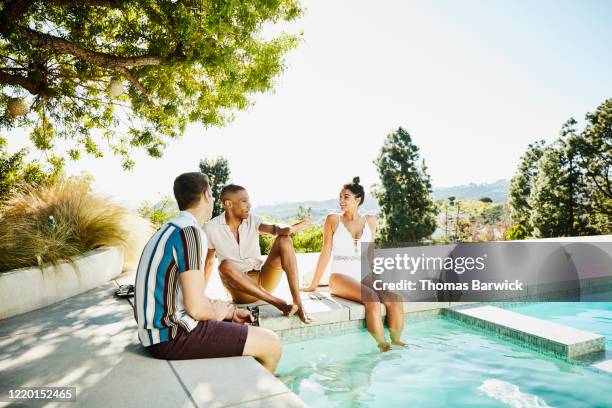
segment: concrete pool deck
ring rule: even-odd
[[[30,386],[74,386],[78,389],[76,402],[58,402],[46,403],[29,400],[27,406],[76,406],[91,407],[114,406],[119,407],[144,406],[148,408],[173,406],[190,407],[255,407],[301,408],[307,406],[277,378],[269,373],[251,357],[238,357],[202,360],[168,361],[151,358],[139,343],[131,302],[112,296],[119,282],[112,281],[97,288],[53,305],[2,321],[0,327],[0,407],[14,404],[5,400],[9,389]],[[121,281],[130,280],[130,276],[123,276]]]

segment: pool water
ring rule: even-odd
[[[579,329],[602,335],[606,337],[606,348],[609,356],[612,352],[612,302],[547,302],[528,304],[512,308],[511,310],[519,313],[542,319],[551,321]],[[612,291],[605,294],[601,294],[606,300],[612,298]]]
[[[286,342],[278,373],[292,391],[312,407],[487,407],[580,407],[611,406],[612,376],[585,366],[571,363],[545,355],[466,327],[444,318],[437,318],[428,320],[407,321],[406,329],[402,339],[412,347],[381,354],[365,328],[348,333],[316,339]]]

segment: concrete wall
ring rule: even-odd
[[[40,308],[92,289],[116,277],[121,273],[123,266],[123,250],[115,247],[105,247],[87,253],[76,259],[74,263],[64,262],[56,266],[50,265],[43,268],[26,268],[0,273],[0,319],[4,319]]]

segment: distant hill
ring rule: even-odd
[[[451,196],[455,196],[457,198],[464,198],[479,199],[485,197],[491,198],[493,202],[500,203],[505,203],[507,200],[508,189],[510,184],[510,180],[501,179],[492,183],[483,183],[479,184],[473,183],[466,185],[434,188],[433,193],[434,199],[445,199]]]
[[[328,213],[339,211],[338,202],[337,198],[323,201],[311,201],[293,202],[270,205],[258,206],[253,209],[254,214],[265,215],[276,220],[289,221],[295,217],[299,206],[312,209],[311,211],[313,222],[318,223],[322,222]],[[490,197],[494,203],[503,203],[507,201],[507,192],[509,185],[509,181],[504,179],[491,183],[480,183],[482,184],[471,183],[467,185],[447,187],[434,188],[433,192],[433,196],[435,200],[445,199],[452,195],[458,198],[479,199],[485,197]],[[372,196],[366,196],[365,202],[360,210],[367,213],[379,213],[379,207],[378,203]]]

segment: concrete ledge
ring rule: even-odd
[[[451,309],[445,309],[444,314],[463,323],[495,333],[503,337],[523,343],[543,351],[551,352],[562,357],[573,359],[590,354],[603,352],[605,348],[605,337],[552,322],[523,315],[507,310],[492,306],[468,306]]]
[[[612,359],[595,364],[594,364],[591,366],[602,371],[612,374]]]
[[[218,408],[232,406],[253,406],[306,407],[305,403],[294,394],[277,378],[266,370],[251,357],[233,357],[227,358],[173,361],[169,363],[194,402],[197,407]]]
[[[360,303],[334,296],[325,290],[302,295],[303,302],[306,309],[315,320],[310,324],[304,324],[296,317],[289,318],[284,316],[277,309],[270,305],[260,305],[260,326],[275,331],[282,340],[309,338],[333,334],[337,334],[356,329],[366,327],[365,314],[365,307]],[[449,302],[404,302],[404,309],[405,317],[411,319],[418,319],[431,318],[441,314],[442,309],[449,306]],[[383,318],[386,314],[385,307],[381,304],[381,311]]]
[[[109,281],[121,273],[123,266],[123,250],[116,247],[105,247],[87,253],[80,257],[75,258],[74,263],[62,262],[56,266],[50,265],[40,268],[26,268],[0,273],[0,320],[19,315],[57,302],[90,290]]]

